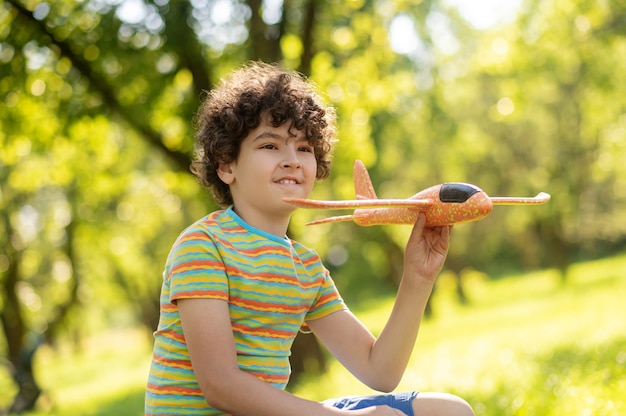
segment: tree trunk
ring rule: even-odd
[[[41,390],[35,378],[33,371],[33,362],[34,356],[41,342],[37,341],[30,346],[24,346],[20,351],[15,362],[11,356],[12,376],[18,387],[18,391],[9,410],[9,414],[19,414],[28,411],[33,410],[37,400],[41,394]]]
[[[326,357],[322,348],[314,335],[303,333],[299,333],[295,339],[292,348],[292,353],[290,361],[292,372],[290,380],[290,385],[297,384],[304,374],[319,374],[326,371],[327,363]]]
[[[34,354],[40,343],[29,346],[25,344],[26,334],[26,326],[17,294],[17,287],[20,277],[21,251],[14,244],[19,244],[19,238],[12,230],[7,212],[1,217],[8,237],[5,252],[8,259],[8,267],[3,280],[4,303],[0,313],[0,319],[7,344],[7,351],[9,370],[18,388],[18,392],[14,399],[8,413],[20,413],[27,410],[32,410],[41,391],[34,377],[32,366]]]

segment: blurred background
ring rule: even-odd
[[[156,328],[162,268],[170,246],[182,228],[218,207],[188,172],[193,150],[193,118],[201,98],[224,75],[249,60],[278,61],[309,76],[339,114],[339,137],[331,178],[317,185],[313,198],[353,199],[352,165],[356,158],[366,163],[379,197],[404,198],[437,183],[459,181],[476,184],[492,196],[532,196],[543,190],[553,195],[550,204],[534,207],[498,207],[483,221],[455,227],[452,249],[438,285],[405,384],[408,389],[444,389],[464,395],[480,415],[606,415],[626,413],[626,308],[624,304],[626,255],[626,2],[614,0],[329,0],[57,0],[0,0],[0,414],[141,415],[152,331]],[[292,220],[291,235],[320,252],[349,304],[376,330],[388,313],[401,270],[403,250],[410,226],[359,227],[350,223],[305,227],[304,223],[327,213],[298,210]],[[299,336],[294,349],[292,391],[316,400],[363,389],[343,373],[313,339]]]

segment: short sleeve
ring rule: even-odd
[[[319,319],[327,316],[335,312],[348,309],[347,308],[330,275],[327,269],[324,269],[324,280],[319,290],[317,299],[308,312],[305,317],[305,322],[300,331],[306,333],[311,332],[306,322],[307,321]]]
[[[224,264],[215,243],[205,230],[187,229],[179,238],[173,247],[168,258],[168,264],[166,270],[166,279],[170,279],[170,302],[185,298],[204,298],[228,300],[228,280]]]

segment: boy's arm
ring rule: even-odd
[[[319,403],[299,398],[272,386],[238,369],[235,347],[227,303],[221,300],[199,299],[180,299],[177,303],[195,375],[205,396],[210,398],[210,405],[231,414],[263,416],[324,415],[399,415],[391,409],[377,408],[349,413],[337,409],[324,406]]]
[[[397,386],[403,374],[410,357],[428,299],[431,293],[437,276],[442,268],[448,251],[451,227],[425,227],[425,216],[421,213],[413,229],[405,250],[404,269],[396,299],[390,316],[383,330],[377,339],[350,312],[344,311],[335,313],[321,319],[309,321],[308,325],[335,357],[363,382],[372,388],[382,391],[391,391]]]

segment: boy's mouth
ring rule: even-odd
[[[294,179],[285,178],[277,181],[275,182],[279,184],[294,185],[299,184],[299,182],[298,181]]]

